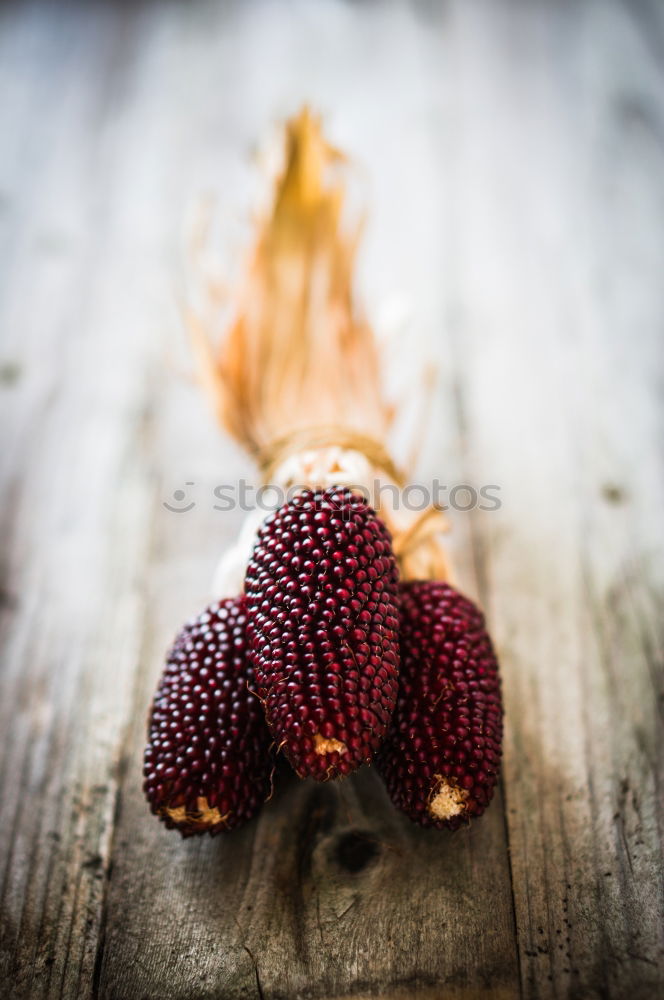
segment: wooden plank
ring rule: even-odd
[[[126,723],[130,712],[142,622],[142,587],[154,486],[146,460],[150,424],[145,384],[155,319],[152,303],[135,281],[132,266],[140,255],[142,281],[150,282],[150,259],[144,243],[153,234],[156,246],[167,238],[156,215],[150,233],[141,224],[139,183],[145,162],[135,142],[131,186],[122,170],[129,127],[121,100],[118,107],[113,66],[125,44],[123,20],[101,10],[62,10],[47,6],[2,11],[2,127],[8,154],[3,158],[6,234],[3,262],[3,363],[15,375],[1,387],[6,446],[3,450],[3,647],[1,852],[2,860],[2,992],[14,996],[89,996],[99,942]]]
[[[661,72],[640,27],[622,5],[585,5],[577,17],[553,5],[514,10],[512,19],[488,6],[458,8],[455,54],[448,69],[459,92],[454,142],[446,146],[445,184],[450,197],[449,262],[458,347],[456,357],[471,467],[501,485],[505,506],[477,523],[485,591],[503,663],[507,717],[505,788],[524,996],[658,997],[664,984],[661,851],[662,639],[659,617],[662,593],[661,337],[664,258],[661,138],[654,130],[664,103]]]

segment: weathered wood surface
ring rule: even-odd
[[[655,0],[526,4],[453,0],[444,4],[12,4],[0,10],[1,243],[2,649],[0,844],[3,996],[171,1000],[256,997],[659,997],[664,989],[664,906],[662,854],[662,630],[663,538],[664,8]],[[211,487],[252,474],[242,457],[220,437],[196,392],[175,372],[184,357],[178,319],[185,218],[198,197],[212,190],[228,262],[243,248],[258,178],[249,161],[257,140],[305,98],[326,111],[334,138],[358,155],[370,211],[361,282],[372,315],[396,288],[409,295],[413,314],[408,355],[428,349],[441,364],[440,395],[420,471],[423,480],[499,484],[501,511],[452,515],[460,581],[486,607],[502,659],[507,731],[503,790],[484,819],[454,836],[418,831],[391,809],[372,771],[330,787],[284,781],[258,821],[222,840],[183,843],[149,817],[139,788],[145,716],[165,648],[180,621],[203,605],[216,556],[239,528],[242,514],[214,512]],[[195,510],[178,516],[161,506],[185,482]]]

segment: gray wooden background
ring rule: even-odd
[[[656,0],[376,2],[153,3],[11,3],[0,8],[0,402],[2,499],[0,872],[2,900],[2,997],[172,1000],[212,998],[477,997],[656,998],[664,991],[664,898],[662,880],[662,683],[664,291],[664,5]],[[204,606],[216,557],[238,531],[243,512],[215,512],[212,487],[253,475],[245,458],[223,438],[187,376],[187,350],[180,322],[187,222],[200,197],[213,195],[222,252],[231,277],[246,245],[255,199],[264,188],[255,155],[266,134],[305,99],[325,113],[332,138],[355,154],[368,219],[360,286],[372,318],[398,293],[411,311],[401,357],[433,355],[440,366],[440,389],[418,472],[423,482],[498,484],[501,510],[451,515],[460,582],[487,610],[502,662],[507,726],[503,788],[485,818],[455,836],[417,830],[392,810],[373,771],[328,787],[285,780],[257,822],[224,839],[182,842],[149,816],[141,793],[141,759],[146,713],[167,644],[182,620]],[[197,506],[184,515],[162,506],[180,488]]]

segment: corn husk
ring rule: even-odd
[[[361,226],[344,223],[344,156],[324,139],[319,119],[306,108],[285,126],[284,163],[275,183],[270,208],[260,221],[246,276],[234,303],[234,320],[217,345],[198,313],[190,312],[189,323],[201,380],[209,393],[220,423],[256,460],[263,482],[285,486],[296,485],[326,486],[336,483],[365,488],[392,532],[395,549],[405,578],[449,578],[449,568],[439,535],[447,527],[442,513],[434,508],[416,514],[403,510],[393,494],[376,500],[374,485],[379,481],[403,486],[407,478],[392,459],[387,445],[395,412],[383,389],[380,352],[373,331],[358,307],[353,294],[353,271]],[[238,566],[246,559],[243,551],[231,554]],[[250,542],[254,526],[252,521],[244,534]],[[233,589],[230,581],[217,589]]]

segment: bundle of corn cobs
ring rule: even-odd
[[[375,764],[396,807],[420,825],[454,828],[485,811],[499,775],[503,714],[497,663],[481,612],[452,586],[440,539],[442,515],[433,508],[415,515],[402,510],[393,489],[376,510],[368,501],[377,482],[402,487],[405,481],[384,447],[394,414],[383,398],[376,344],[370,327],[358,317],[351,290],[356,235],[344,235],[341,216],[344,190],[336,177],[345,159],[323,139],[318,121],[306,110],[287,125],[284,167],[276,182],[273,203],[261,226],[231,327],[216,350],[206,328],[214,321],[215,297],[210,295],[210,315],[191,314],[190,323],[202,373],[224,427],[254,455],[265,482],[282,488],[287,499],[274,514],[251,516],[234,550],[224,558],[216,583],[217,600],[178,634],[153,703],[145,758],[145,791],[153,812],[184,836],[228,831],[253,817],[270,794],[276,754],[284,754],[299,777],[326,780],[346,776],[363,764]]]

